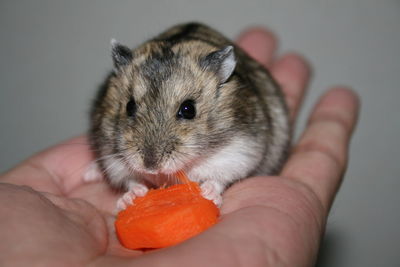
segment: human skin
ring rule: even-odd
[[[316,104],[311,114],[307,125],[299,141],[295,144],[288,160],[279,176],[253,177],[234,184],[223,195],[223,204],[219,223],[196,237],[173,247],[145,252],[128,250],[122,247],[116,238],[113,227],[115,202],[120,197],[103,181],[85,184],[82,179],[85,168],[94,158],[85,136],[74,138],[31,157],[0,177],[0,265],[7,266],[151,266],[311,266],[315,263],[329,211],[345,172],[350,138],[357,119],[359,104],[357,96],[349,89],[337,86],[327,91]],[[310,74],[309,66],[301,56],[291,52],[275,59],[276,40],[272,33],[262,28],[253,28],[243,33],[238,39],[238,44],[269,69],[284,91],[293,126],[303,98]]]

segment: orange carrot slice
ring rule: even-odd
[[[119,213],[115,222],[116,233],[120,241],[123,246],[130,249],[159,248],[165,247],[177,244],[202,232],[217,222],[219,211],[213,202],[202,197],[200,193],[200,188],[198,184],[190,181],[183,172],[177,174],[178,178],[185,183],[171,186],[163,189],[151,190],[143,197],[135,198],[134,204]]]

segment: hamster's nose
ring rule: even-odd
[[[143,161],[144,167],[150,170],[156,170],[158,166],[159,160],[154,150],[153,149],[145,148],[143,151]]]

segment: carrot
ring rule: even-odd
[[[151,190],[143,197],[135,198],[134,204],[119,213],[115,222],[116,233],[120,241],[123,246],[130,249],[159,248],[165,247],[177,244],[202,232],[217,222],[219,211],[213,202],[202,197],[200,193],[200,188],[198,184],[190,181],[183,172],[178,172],[177,177],[185,184],[178,184],[166,188]]]

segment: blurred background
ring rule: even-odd
[[[400,193],[400,163],[395,163],[399,153],[400,119],[400,85],[400,0],[245,0],[231,0],[109,1],[21,1],[0,0],[0,172],[5,171],[32,154],[60,141],[85,132],[88,127],[88,111],[98,85],[112,66],[109,41],[113,37],[132,48],[177,22],[200,21],[213,26],[233,39],[244,29],[253,25],[263,25],[275,32],[279,39],[279,52],[296,51],[306,56],[313,66],[313,78],[296,130],[298,135],[304,127],[305,120],[317,98],[331,85],[344,84],[353,87],[362,98],[362,110],[360,120],[351,145],[350,163],[344,182],[333,207],[317,266],[400,266],[399,251],[400,229]]]

